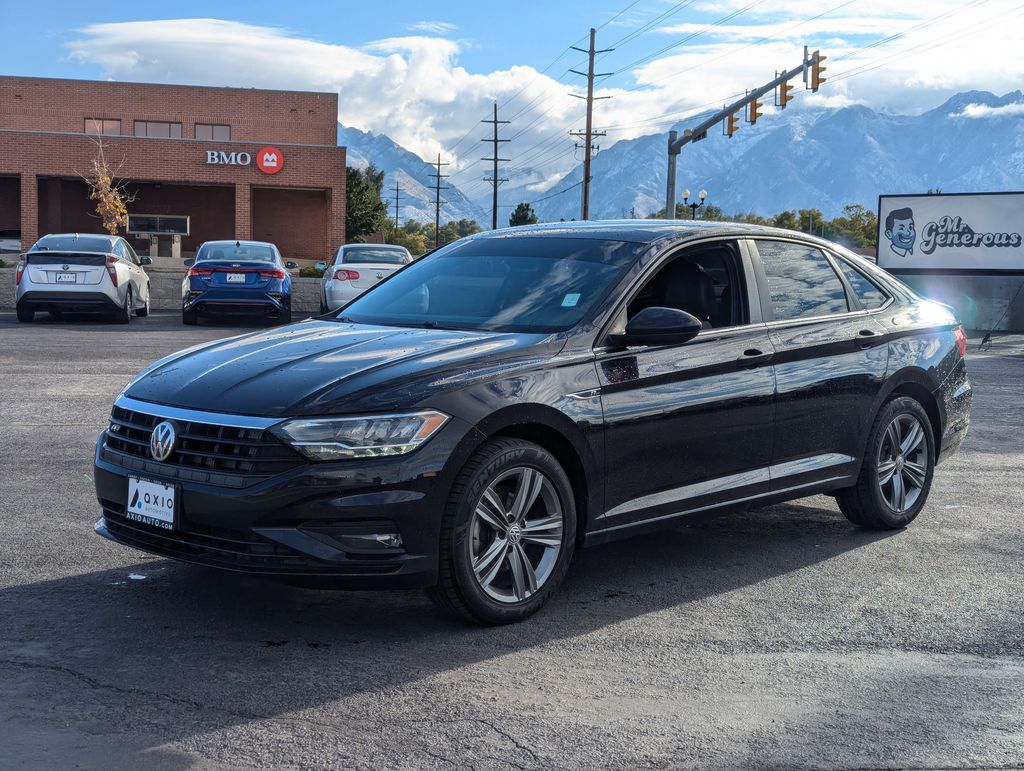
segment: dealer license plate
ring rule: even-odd
[[[174,486],[133,477],[129,477],[128,490],[128,504],[126,508],[126,517],[130,520],[169,530],[175,529],[176,498]]]
[[[245,283],[246,278],[244,273],[226,273],[226,279],[228,283]]]
[[[61,272],[56,274],[56,283],[77,283],[77,275],[74,273],[65,273]]]

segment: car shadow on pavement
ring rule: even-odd
[[[785,603],[764,600],[776,577],[791,575],[893,535],[855,529],[835,510],[800,502],[729,515],[704,523],[579,551],[564,586],[540,614],[520,624],[497,628],[470,627],[441,616],[419,592],[343,592],[308,589],[156,559],[127,566],[9,588],[0,592],[0,682],[0,711],[60,730],[101,731],[107,768],[144,763],[149,767],[184,767],[184,759],[158,746],[254,721],[281,720],[303,709],[342,709],[343,718],[352,719],[352,709],[365,702],[365,720],[372,720],[373,697],[449,673],[472,678],[475,668],[514,652],[563,650],[591,633],[645,614],[675,614],[669,646],[707,646],[706,601],[739,591],[739,601],[759,605],[770,615]],[[730,639],[732,618],[721,618],[723,644]],[[10,723],[12,741],[16,738],[17,721]],[[687,637],[690,627],[705,637]],[[786,619],[777,618],[783,635]]]

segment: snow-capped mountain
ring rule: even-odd
[[[389,216],[395,217],[394,191],[396,179],[400,188],[399,211],[400,220],[416,219],[422,222],[433,222],[435,202],[434,179],[430,175],[436,171],[435,167],[396,143],[384,134],[376,134],[345,126],[338,123],[338,144],[347,146],[347,165],[362,169],[372,163],[385,173],[383,200],[388,204]],[[454,185],[445,179],[444,184],[450,188],[442,191],[441,224],[451,220],[474,219],[481,223],[489,222],[489,217]]]
[[[712,129],[705,140],[684,146],[677,167],[677,189],[708,190],[708,201],[727,213],[752,212],[767,215],[789,209],[818,208],[828,217],[838,215],[845,204],[858,203],[874,209],[878,195],[921,192],[936,188],[949,192],[1024,190],[1024,95],[1019,90],[1000,97],[987,92],[973,91],[955,95],[937,108],[915,116],[883,114],[861,105],[830,109],[808,108],[795,101],[787,110],[767,113],[753,126],[743,124],[731,140]],[[617,143],[596,155],[592,165],[591,218],[643,217],[664,207],[667,131]],[[397,177],[402,191],[400,217],[433,220],[433,166],[386,137],[339,125],[339,143],[349,146],[349,163],[361,168],[371,161],[386,171],[385,196]],[[501,188],[503,220],[518,201],[530,201],[542,221],[579,218],[581,165],[554,183],[538,190],[535,181],[544,178],[543,169],[534,169]],[[491,202],[484,189],[479,199],[470,200],[454,186],[445,192],[442,220],[473,218],[486,227]],[[675,126],[680,133],[692,122]]]
[[[1019,90],[999,97],[979,91],[958,94],[931,111],[915,116],[882,114],[863,106],[813,110],[794,103],[786,110],[764,115],[755,126],[743,124],[732,140],[712,130],[705,140],[685,146],[678,160],[677,189],[708,189],[708,200],[728,213],[749,212],[772,214],[786,209],[819,208],[827,216],[836,216],[846,203],[859,203],[874,209],[879,194],[922,192],[934,187],[949,192],[1024,190],[1024,96]],[[590,217],[597,219],[629,216],[631,208],[641,217],[664,207],[667,136],[667,132],[619,142],[593,158]],[[503,202],[538,201],[533,205],[542,221],[579,218],[581,166],[545,189],[507,186],[502,192]],[[680,133],[691,123],[675,126]]]

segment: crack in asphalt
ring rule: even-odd
[[[332,723],[299,717],[285,717],[242,711],[173,696],[162,692],[111,684],[66,666],[10,659],[0,659],[0,664],[26,669],[47,671],[66,675],[74,678],[92,688],[112,691],[124,695],[160,699],[174,704],[250,720],[261,720],[288,724],[296,723],[324,729],[338,730],[342,726]],[[497,726],[490,720],[478,717],[469,717],[393,720],[377,720],[363,716],[354,720],[374,725],[388,724],[393,725],[445,724],[477,723],[483,725],[506,740],[519,750],[527,754],[533,762],[538,764],[543,761],[532,748],[522,743],[507,731]],[[421,751],[433,758],[455,766],[459,764],[422,746]],[[517,764],[509,763],[514,768],[526,768]]]

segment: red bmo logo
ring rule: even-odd
[[[268,174],[275,174],[282,169],[284,160],[283,155],[277,148],[268,146],[259,150],[256,155],[256,163],[261,172]]]

